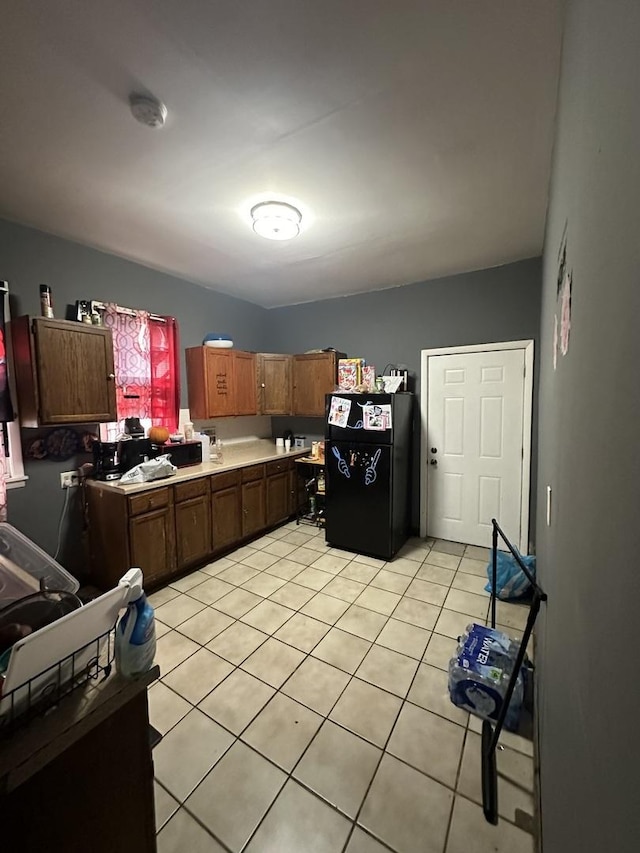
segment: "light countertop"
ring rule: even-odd
[[[102,488],[128,495],[216,474],[222,472],[257,464],[283,459],[295,458],[308,455],[311,451],[311,447],[294,448],[288,452],[282,449],[277,449],[272,439],[259,439],[255,440],[235,442],[224,446],[222,463],[207,461],[201,464],[178,468],[173,476],[149,482],[124,485],[118,480],[109,482],[94,480],[90,481],[92,487]]]

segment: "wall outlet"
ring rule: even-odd
[[[60,485],[62,489],[65,489],[79,485],[79,476],[77,471],[68,471],[60,474]]]

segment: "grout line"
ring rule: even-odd
[[[334,805],[326,800],[315,792],[310,789],[300,780],[294,779],[294,781],[308,791],[319,800],[332,808],[351,822],[351,829],[348,835],[343,849],[346,849],[357,825],[357,821],[361,812],[379,768],[381,762],[385,754],[392,755],[391,753],[387,752],[387,747],[394,731],[401,712],[407,702],[430,713],[433,713],[442,718],[457,725],[462,725],[443,717],[436,712],[425,709],[415,703],[410,701],[407,697],[416,678],[420,668],[420,664],[425,663],[424,657],[434,633],[436,633],[435,626],[443,610],[449,610],[449,608],[445,608],[444,605],[430,605],[438,608],[438,615],[436,618],[433,629],[424,629],[424,626],[414,626],[417,627],[421,627],[425,630],[430,630],[430,636],[423,653],[420,658],[415,658],[410,655],[403,655],[413,661],[417,661],[417,666],[408,689],[406,692],[404,697],[400,697],[371,682],[367,682],[366,679],[357,676],[357,668],[355,673],[348,673],[338,667],[334,667],[342,672],[345,672],[349,677],[344,687],[335,700],[326,714],[320,714],[316,709],[310,708],[308,709],[322,717],[322,722],[315,733],[301,754],[290,772],[286,774],[285,782],[283,784],[278,790],[274,799],[246,843],[247,845],[265,820],[271,809],[278,799],[284,787],[288,780],[293,778],[293,774],[317,736],[320,731],[324,726],[326,722],[330,722],[339,727],[353,736],[358,738],[380,750],[380,757],[363,798],[355,818],[351,818]],[[356,677],[360,681],[370,684],[375,687],[397,698],[400,698],[401,703],[384,745],[382,749],[376,744],[374,744],[366,738],[359,734],[353,732],[345,726],[334,720],[329,719],[330,715],[344,693]],[[369,643],[369,648],[367,651],[367,655],[374,644],[379,646],[381,648],[387,648],[376,642],[381,632],[387,624],[400,603],[406,595],[406,589],[404,593],[399,593],[400,599],[394,608],[391,614],[379,614],[378,611],[372,611],[361,604],[358,606],[356,601],[345,601],[345,599],[340,599],[339,596],[331,596],[331,593],[323,593],[337,600],[343,601],[347,606],[347,610],[337,619],[331,623],[327,623],[322,620],[315,620],[322,622],[326,625],[328,624],[328,629],[325,633],[312,647],[309,651],[305,651],[298,649],[290,643],[287,643],[274,635],[291,620],[296,613],[300,613],[302,615],[306,615],[301,612],[303,607],[309,602],[305,603],[298,608],[286,608],[292,611],[290,616],[279,626],[273,632],[265,632],[265,638],[260,645],[246,656],[238,665],[229,660],[228,662],[234,667],[230,673],[210,691],[206,695],[197,705],[193,705],[190,701],[181,696],[178,692],[162,682],[166,688],[170,690],[185,701],[191,706],[191,711],[195,708],[199,710],[207,716],[207,717],[227,731],[229,731],[226,727],[200,709],[199,706],[208,696],[220,686],[235,672],[240,668],[245,661],[267,642],[270,637],[284,643],[302,653],[304,656],[299,663],[287,677],[283,683],[279,688],[275,688],[266,682],[262,682],[266,684],[271,688],[275,690],[274,694],[264,706],[256,712],[256,713],[244,727],[238,736],[234,732],[229,732],[234,739],[225,752],[220,755],[213,766],[209,770],[202,779],[187,796],[187,800],[218,764],[224,755],[226,755],[230,748],[240,740],[244,745],[250,748],[264,759],[276,767],[282,772],[285,772],[275,762],[264,755],[241,739],[242,736],[255,720],[269,704],[273,701],[274,697],[281,693],[281,695],[286,696],[286,694],[282,693],[282,689],[289,680],[293,676],[309,657],[315,657],[313,658],[327,664],[327,665],[334,666],[334,665],[313,656],[312,653],[332,629],[337,627],[337,623],[350,608],[355,605],[385,617],[385,622],[373,641],[367,638],[363,638],[345,629],[338,629],[341,630],[346,630],[346,633],[364,640]],[[449,817],[449,821],[447,829],[447,835],[445,841],[445,847],[448,840],[449,831],[450,829],[455,798],[458,794],[457,789],[462,763],[467,736],[467,732],[470,731],[469,724],[469,716],[464,727],[465,731],[462,748],[461,750],[456,777],[456,781],[453,790],[454,799],[452,801],[452,809]],[[265,601],[270,601],[270,596],[265,597],[260,596],[261,600],[251,607],[246,613],[239,617],[235,617],[229,616],[235,620],[226,628],[214,635],[208,642],[212,642],[217,637],[223,634],[227,629],[232,627],[239,622],[244,625],[248,624],[241,621],[244,616],[245,616]],[[391,756],[396,760],[402,763],[425,776],[433,780],[440,785],[451,790],[452,790],[450,786],[422,771],[396,756]],[[184,802],[178,801],[180,803],[179,808],[185,808],[185,811],[201,825],[207,832],[210,835],[218,840],[214,834],[184,806]],[[425,560],[420,563],[416,561],[416,573],[412,576],[405,575],[405,577],[410,577],[409,584],[416,578],[417,573],[424,564]],[[353,564],[356,560],[352,559],[335,575],[333,575],[333,579],[341,576],[343,571]],[[378,570],[371,580],[367,582],[364,586],[366,588],[370,586],[374,589],[381,589],[373,585],[373,582],[381,569]],[[168,672],[171,672],[191,657],[196,652],[192,652],[185,660],[170,669]],[[295,577],[288,579],[282,579],[284,582],[280,588],[284,587],[288,583],[295,582]],[[324,587],[320,590],[311,590],[313,594],[309,601],[312,601],[322,590]],[[173,629],[169,625],[170,630],[174,630],[180,634],[179,627],[189,619],[186,619]],[[204,604],[203,602],[199,602],[205,606],[215,610],[216,601],[211,604]],[[178,590],[175,590],[178,595],[188,595],[189,590],[182,592]],[[162,783],[158,781],[158,782],[174,799],[178,799],[169,791],[168,791]],[[196,643],[200,648],[205,648],[207,644],[198,643],[197,641],[191,640],[191,641]],[[308,707],[302,702],[291,697],[286,697],[297,702],[304,707]],[[372,833],[365,828],[361,828],[366,834],[376,838]],[[228,583],[238,589],[244,589],[243,587],[226,581]],[[167,735],[180,721],[179,721],[167,731],[163,737]],[[305,566],[303,565],[299,574],[306,569],[314,566]],[[247,673],[261,681],[264,681],[251,673]],[[367,566],[364,564],[354,563],[357,565],[362,565],[368,568],[376,568]],[[408,623],[403,620],[401,620],[404,624],[413,625],[413,623]],[[257,573],[265,572],[267,570],[256,570]],[[454,638],[447,637],[451,642],[455,642]],[[231,559],[233,552],[229,555],[227,555],[227,559]],[[413,600],[422,601],[419,599],[414,599],[410,596],[406,596]],[[454,580],[457,573],[458,570],[454,570]],[[386,843],[382,842],[387,849],[392,849],[387,846]],[[278,561],[282,559],[288,559],[288,557],[280,557]],[[161,827],[163,828],[167,825],[168,821]],[[220,658],[226,661],[226,659],[219,655]],[[402,652],[395,652],[398,654],[405,654]],[[437,667],[433,667],[442,671],[447,671],[445,670],[441,670]],[[428,557],[430,552],[426,552]],[[210,576],[210,578],[216,577],[218,576]],[[390,591],[384,589],[381,591]],[[457,613],[457,611],[449,611],[452,612]],[[316,618],[311,616],[307,618]],[[447,635],[438,635],[442,637]],[[362,662],[359,663],[358,668],[360,666]],[[330,580],[327,585],[332,582]],[[278,604],[280,602],[272,602]],[[427,604],[431,604],[430,602],[426,602]],[[256,626],[248,626],[252,628]],[[222,845],[227,849],[226,845]],[[257,577],[257,574],[252,577]],[[276,593],[275,592],[270,594],[272,595]],[[460,614],[463,615],[470,615],[468,614]],[[279,605],[284,607],[286,605]],[[321,552],[318,553],[322,556]],[[340,559],[344,559],[341,556]],[[430,581],[432,583],[436,582]],[[230,593],[225,593],[226,595]]]

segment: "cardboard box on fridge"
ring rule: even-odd
[[[368,391],[371,392],[375,391],[375,380],[376,374],[374,365],[367,365],[362,368],[362,384],[366,386]]]
[[[362,378],[362,369],[364,360],[360,358],[347,358],[338,360],[338,386],[340,390],[347,391],[354,391],[361,384]]]

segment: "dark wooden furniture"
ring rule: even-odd
[[[274,526],[289,517],[293,512],[293,501],[295,494],[292,490],[296,481],[291,477],[294,473],[289,460],[276,460],[266,463],[266,520],[268,526]]]
[[[50,853],[110,853],[130,850],[139,853],[154,853],[156,849],[152,758],[149,742],[147,686],[160,676],[157,666],[137,680],[126,680],[115,674],[95,686],[93,682],[63,699],[56,709],[0,742],[0,820],[4,844],[22,851],[46,851]]]
[[[211,506],[212,528],[212,543],[214,552],[221,552],[227,550],[242,539],[242,525],[240,475],[239,470],[218,473],[211,477]]]
[[[292,368],[293,356],[288,354],[258,353],[257,358],[257,370],[259,413],[266,415],[290,415],[292,410]]]
[[[325,395],[335,390],[337,379],[337,367],[338,359],[344,355],[336,352],[320,352],[293,356],[293,414],[301,416],[323,417],[325,412]]]
[[[174,487],[175,507],[176,557],[178,570],[184,569],[206,558],[212,551],[211,499],[208,481],[204,477],[193,481],[178,484]]]
[[[205,564],[210,558],[226,551],[295,515],[304,496],[300,494],[293,455],[280,459],[196,477],[177,483],[149,484],[149,488],[131,493],[122,488],[90,480],[86,482],[85,491],[89,525],[90,559],[90,581],[102,589],[112,588],[131,566],[143,569],[146,589],[168,582],[179,573]]]
[[[207,419],[215,417],[237,415],[255,415],[257,411],[256,380],[256,354],[230,349],[226,350],[203,346],[185,349],[190,416],[194,419]]]
[[[116,395],[112,335],[109,329],[79,323],[35,317],[22,316],[11,322],[15,372],[21,423],[25,427],[31,427],[116,421]]]
[[[265,502],[265,486],[264,479],[265,473],[263,464],[259,464],[241,469],[242,489],[242,535],[244,539],[264,529],[266,525]]]
[[[337,351],[291,355],[275,353],[249,353],[232,349],[226,350],[207,347],[196,347],[186,349],[187,376],[189,407],[192,419],[204,419],[234,415],[293,415],[319,417],[324,416],[325,394],[335,391],[338,359],[345,356]]]
[[[145,587],[149,588],[166,580],[176,573],[177,567],[175,538],[176,534],[173,489],[167,486],[129,495],[100,486],[93,481],[87,481],[86,496],[89,524],[90,568],[91,580],[100,588],[106,590],[117,584],[121,576],[131,567],[139,567],[143,570]]]

